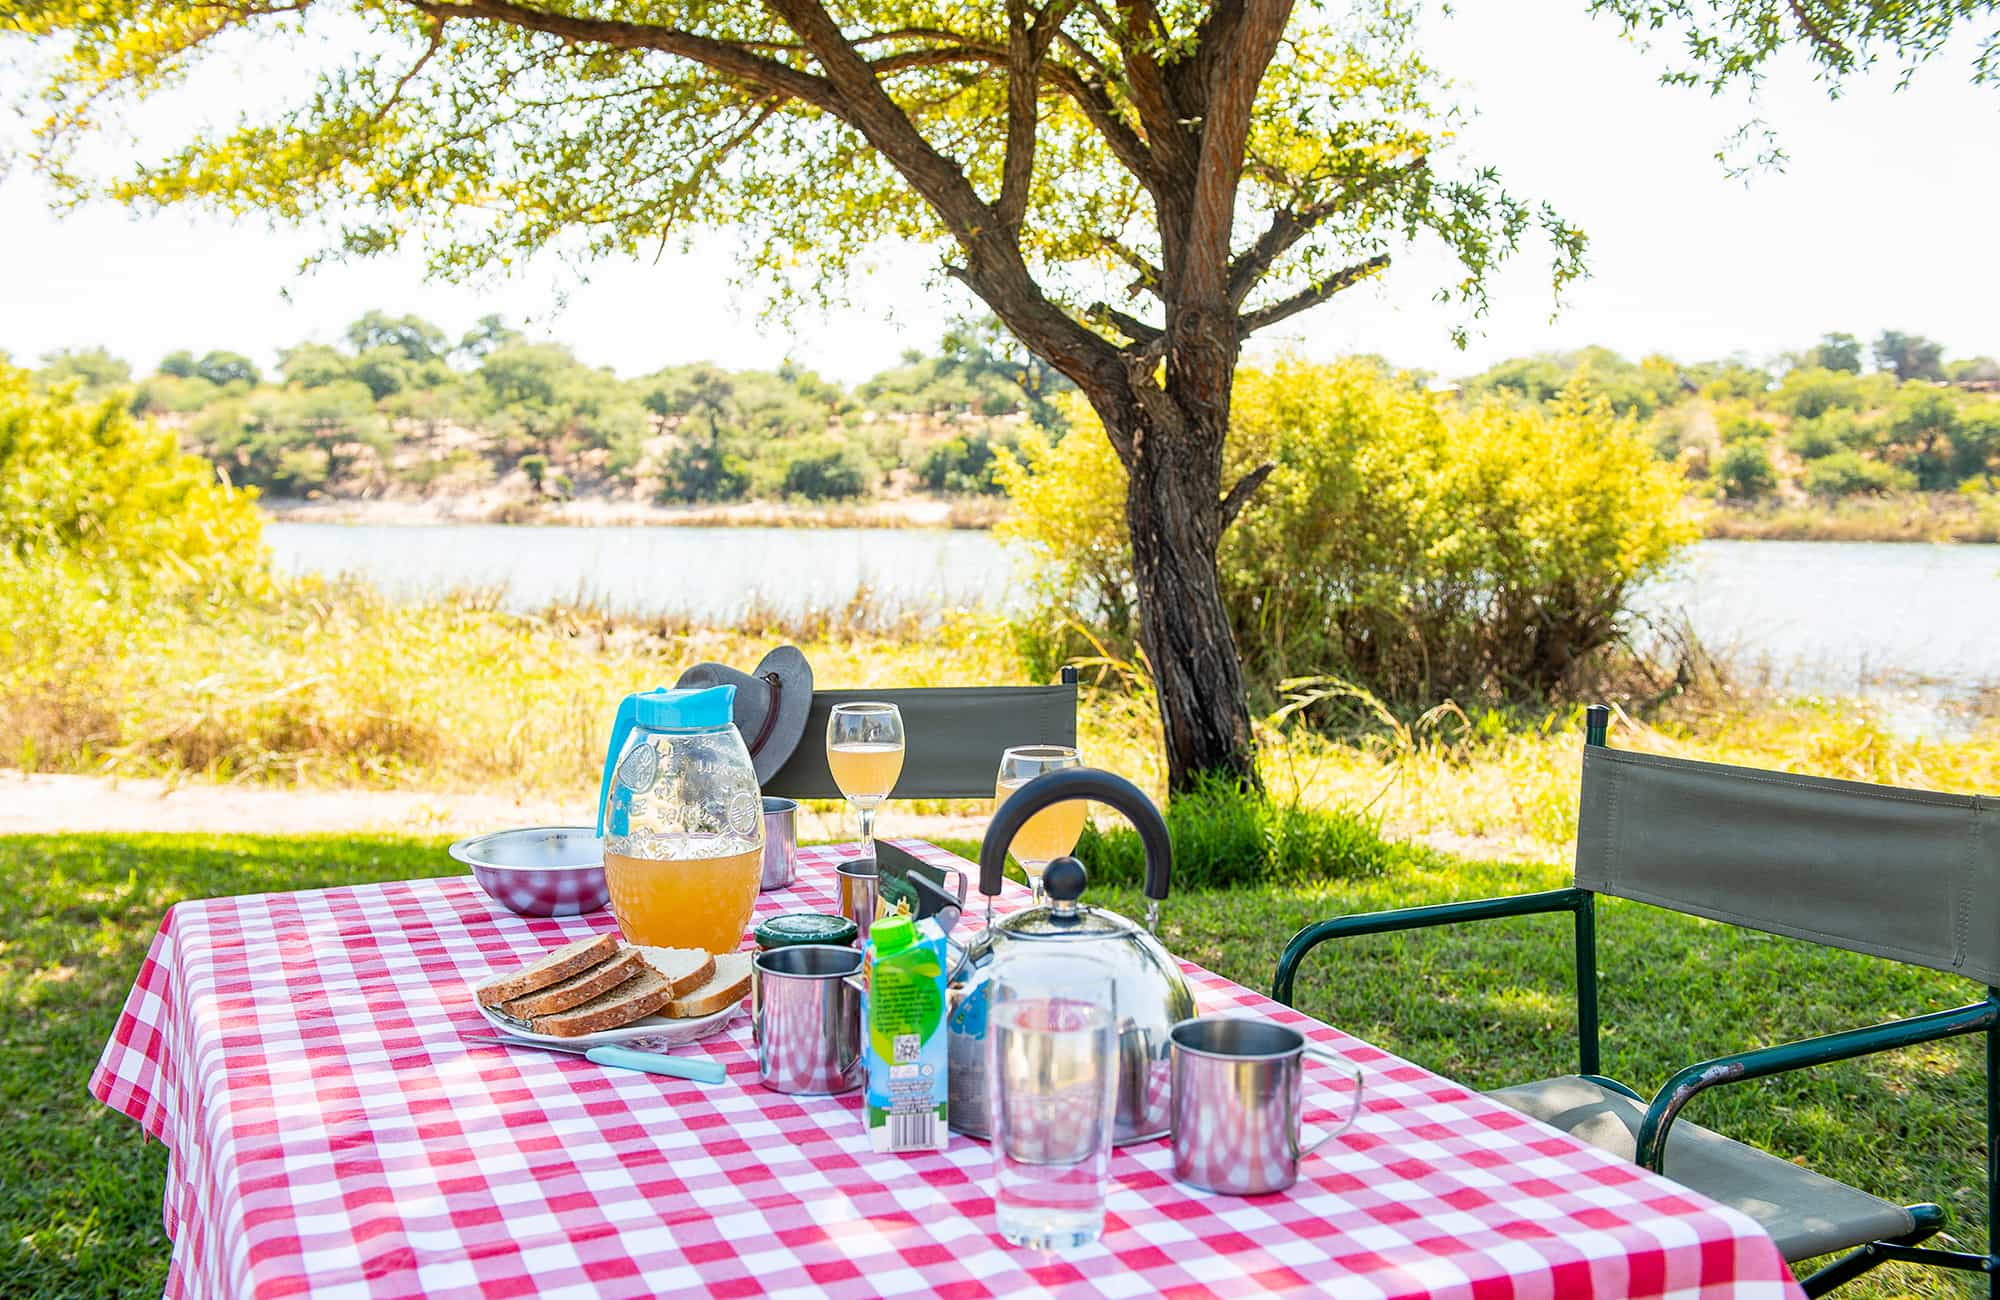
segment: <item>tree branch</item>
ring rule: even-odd
[[[776,92],[843,116],[839,100],[828,81],[738,45],[671,28],[614,20],[575,17],[503,0],[404,0],[410,7],[441,22],[468,17],[486,19],[579,42],[610,45],[617,48],[656,50],[685,58],[769,92]]]
[[[996,209],[1002,227],[1017,230],[1025,214],[1030,195],[1037,136],[1041,68],[1056,32],[1077,0],[1053,0],[1038,15],[1032,14],[1027,0],[1008,0],[1007,123],[1001,186]]]
[[[964,252],[967,263],[954,271],[1028,347],[1040,354],[1086,391],[1106,392],[1122,382],[1122,363],[1115,347],[1053,304],[1036,282],[1021,253],[1018,231],[1001,225],[993,208],[980,199],[961,167],[934,148],[878,81],[874,69],[855,49],[819,0],[765,0],[766,6],[792,29],[824,70],[826,82],[841,104],[840,112],[929,205]]]
[[[1205,113],[1200,129],[1200,149],[1187,228],[1182,294],[1185,301],[1215,310],[1226,306],[1229,251],[1244,155],[1255,97],[1292,13],[1293,0],[1254,0],[1250,3],[1218,4],[1210,15],[1215,31],[1203,40],[1195,61],[1201,66],[1206,94]]]
[[[1321,202],[1274,212],[1269,225],[1254,244],[1230,263],[1227,286],[1230,309],[1238,310],[1261,278],[1275,262],[1328,217],[1335,214],[1360,194],[1420,171],[1428,165],[1427,155],[1420,155],[1387,173],[1378,173],[1344,185],[1339,193]]]
[[[1281,321],[1317,305],[1354,284],[1375,274],[1390,264],[1389,254],[1378,254],[1360,263],[1349,266],[1296,294],[1239,317],[1237,324],[1238,338],[1244,338],[1258,330]]]
[[[1153,343],[1163,337],[1164,330],[1141,321],[1100,301],[1087,310],[1086,317],[1115,329],[1129,338],[1143,345]]]
[[[1267,461],[1247,473],[1234,484],[1220,501],[1221,528],[1226,531],[1257,491],[1276,468],[1275,462]]]

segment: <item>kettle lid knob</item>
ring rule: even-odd
[[[1074,905],[1081,895],[1087,882],[1087,873],[1082,863],[1073,856],[1064,856],[1049,863],[1041,876],[1044,894],[1055,903]]]

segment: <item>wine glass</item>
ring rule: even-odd
[[[1073,852],[1084,825],[1087,804],[1081,800],[1068,800],[1044,807],[1030,816],[1013,838],[1010,849],[1031,883],[1035,905],[1043,903],[1042,872],[1049,862]],[[1077,749],[1068,746],[1038,745],[1005,749],[996,778],[995,814],[1014,791],[1045,772],[1081,766]]]
[[[855,809],[863,842],[872,844],[876,811],[894,788],[905,759],[905,735],[899,708],[892,703],[857,702],[837,704],[830,713],[827,732],[827,761],[834,782]]]

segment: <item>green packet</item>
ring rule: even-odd
[[[899,915],[875,922],[864,950],[865,988],[862,1007],[866,1077],[864,1118],[874,1151],[944,1150],[948,1140],[947,1117],[946,942],[943,930],[933,921],[914,922]]]

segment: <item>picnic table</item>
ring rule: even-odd
[[[758,1086],[748,1014],[694,1047],[727,1066],[727,1081],[712,1088],[546,1052],[474,1046],[461,1036],[487,1032],[468,982],[566,940],[614,927],[611,915],[532,920],[508,914],[464,876],[184,902],[166,915],[89,1086],[170,1149],[164,1216],[173,1244],[168,1295],[458,1296],[812,1293],[968,1297],[1017,1293],[1240,1295],[1253,1290],[1363,1297],[1798,1296],[1775,1245],[1752,1220],[1190,963],[1183,964],[1202,1012],[1262,1016],[1295,1026],[1364,1070],[1368,1097],[1357,1126],[1307,1161],[1291,1190],[1254,1198],[1212,1196],[1174,1182],[1165,1140],[1120,1147],[1113,1157],[1105,1234],[1096,1245],[1059,1256],[1009,1247],[995,1233],[987,1145],[955,1135],[946,1152],[878,1155],[867,1149],[858,1091],[836,1097],[786,1097]],[[760,896],[757,914],[834,909],[834,864],[857,847],[801,849],[796,885]],[[1309,1084],[1307,1125],[1335,1119],[1349,1093]],[[898,842],[931,863],[968,866],[934,845]],[[1024,906],[1027,892],[1010,885],[1000,911]]]

